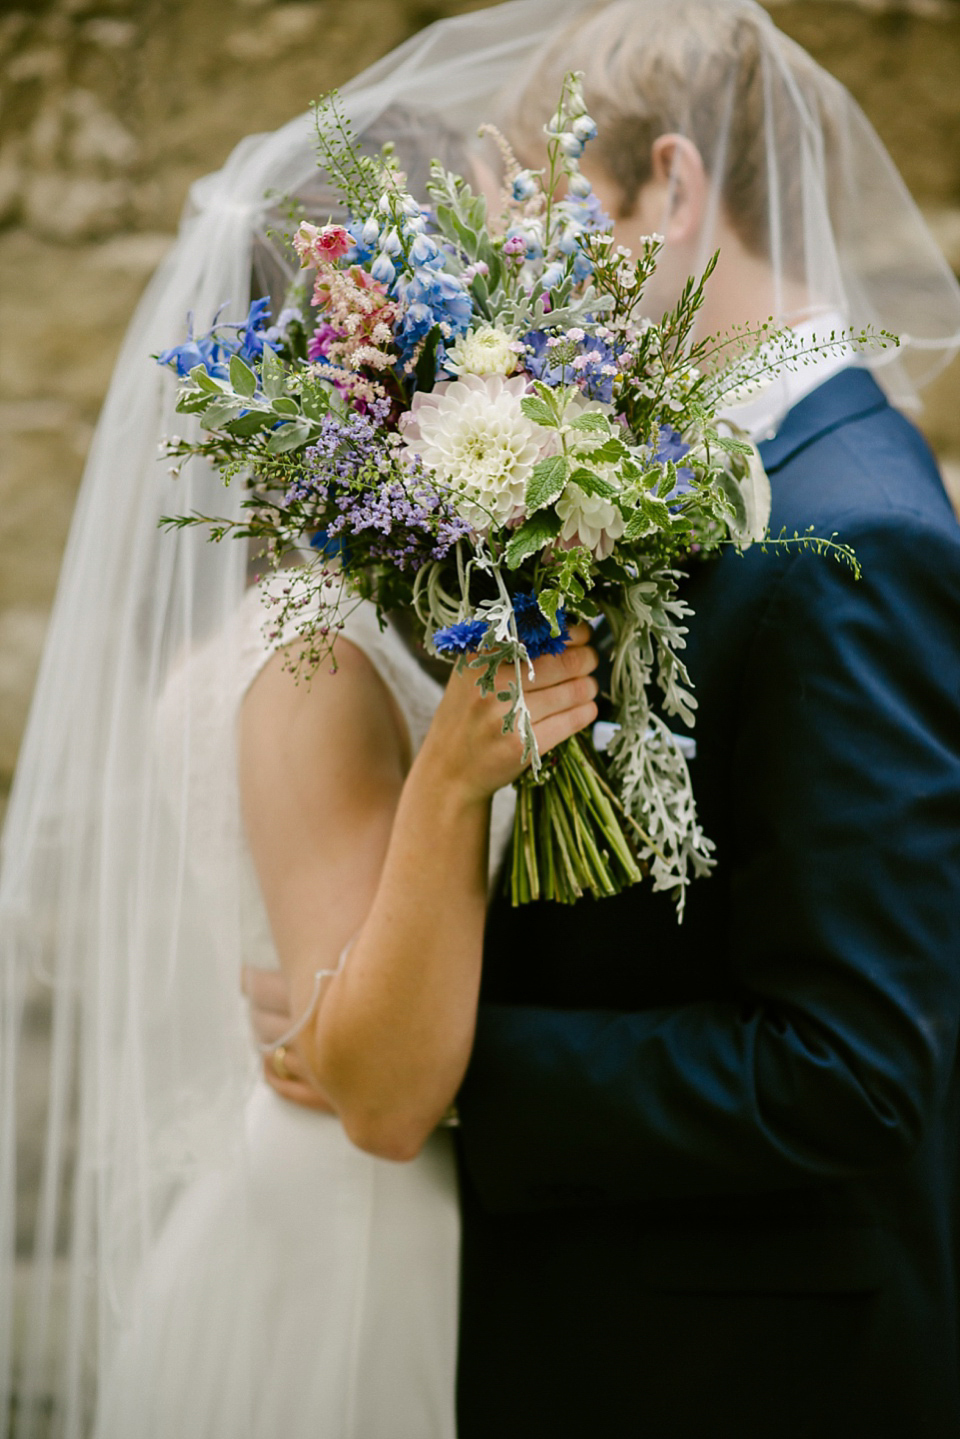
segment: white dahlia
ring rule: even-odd
[[[466,331],[447,352],[446,367],[450,372],[458,375],[471,374],[483,376],[496,374],[510,376],[516,368],[519,358],[513,338],[506,332],[493,326],[486,325]]]
[[[561,543],[582,545],[593,552],[596,559],[606,558],[612,552],[615,542],[624,533],[626,521],[616,505],[600,496],[588,494],[576,483],[569,482],[556,504],[556,511],[563,522],[560,537]]]
[[[459,380],[438,384],[430,394],[416,393],[410,411],[401,417],[400,426],[406,450],[419,455],[425,466],[464,497],[456,507],[464,519],[478,530],[487,530],[492,520],[500,526],[522,514],[526,483],[537,460],[547,451],[553,434],[524,416],[520,403],[528,391],[524,377],[464,374]]]

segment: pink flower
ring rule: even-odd
[[[319,228],[305,221],[300,224],[294,237],[293,244],[303,267],[313,264],[331,263],[342,257],[353,247],[354,241],[349,233],[343,226],[332,224]]]

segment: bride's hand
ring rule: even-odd
[[[507,705],[495,697],[516,679],[513,665],[503,666],[499,673],[495,693],[482,695],[477,685],[477,670],[467,665],[451,676],[421,751],[421,761],[444,783],[456,787],[468,800],[484,800],[517,778],[524,768],[521,738],[515,732],[503,734],[503,718]],[[545,655],[533,662],[534,677],[530,679],[524,665],[523,688],[541,756],[597,719],[597,653],[588,643],[593,633],[583,622],[571,627],[567,648],[559,655]]]
[[[251,1025],[259,1045],[275,1045],[292,1026],[289,985],[282,972],[244,966],[242,973],[242,990],[248,999]],[[263,1074],[266,1082],[281,1096],[302,1106],[328,1113],[335,1113],[334,1107],[313,1081],[295,1048],[289,1046],[284,1048],[283,1065],[285,1078],[276,1070],[275,1049],[263,1057]]]

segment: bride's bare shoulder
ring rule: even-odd
[[[335,661],[322,663],[309,676],[293,672],[290,652],[280,649],[267,661],[244,696],[239,715],[239,760],[241,785],[245,790],[296,779],[299,788],[319,783],[326,789],[340,782],[355,784],[360,773],[370,781],[391,783],[397,775],[401,779],[407,763],[407,741],[403,721],[394,698],[367,654],[343,635],[336,640]]]

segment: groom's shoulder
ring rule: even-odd
[[[851,544],[865,534],[886,535],[896,547],[927,535],[960,553],[960,530],[946,494],[936,462],[924,437],[912,422],[890,404],[872,376],[864,369],[852,368],[841,372],[812,392],[789,413],[774,439],[759,447],[771,479],[773,502],[770,526],[771,534],[813,531],[827,536],[835,531]]]

